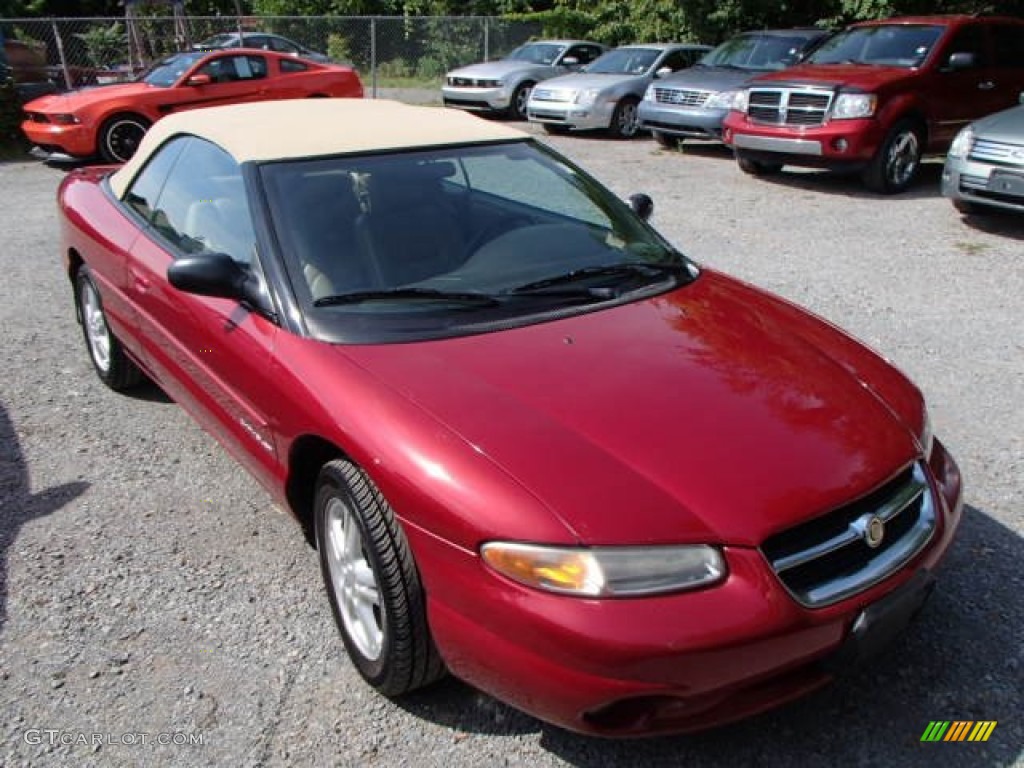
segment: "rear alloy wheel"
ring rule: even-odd
[[[527,106],[533,86],[533,82],[524,82],[517,86],[513,93],[510,103],[509,110],[509,117],[515,120],[525,120],[527,117]]]
[[[99,153],[106,162],[117,164],[126,162],[135,154],[142,139],[150,126],[149,121],[139,115],[129,114],[121,114],[113,117],[104,122],[99,131]]]
[[[682,139],[672,135],[659,131],[653,131],[652,135],[656,143],[661,147],[665,149],[677,149],[682,143]]]
[[[863,182],[871,191],[882,194],[893,194],[905,191],[911,184],[915,178],[919,169],[923,148],[923,142],[920,130],[915,122],[908,120],[902,120],[895,125],[863,173]]]
[[[75,283],[77,306],[87,348],[96,373],[107,386],[116,391],[128,389],[137,385],[144,379],[143,374],[126,354],[121,344],[109,329],[99,293],[92,278],[88,267],[82,266],[76,274]]]
[[[779,163],[768,163],[737,154],[736,158],[738,166],[744,173],[755,176],[766,176],[775,174],[781,171],[783,164]]]
[[[398,696],[432,683],[444,675],[445,669],[431,638],[427,624],[424,594],[409,546],[389,504],[367,475],[353,463],[339,459],[326,464],[320,472],[314,503],[314,523],[321,568],[332,610],[351,660],[363,678],[385,696]]]
[[[617,139],[628,139],[634,137],[639,130],[638,103],[636,99],[627,97],[619,101],[614,110],[609,128],[609,135]]]

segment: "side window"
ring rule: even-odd
[[[240,168],[228,154],[214,144],[189,136],[180,154],[179,161],[171,170],[160,194],[151,219],[154,228],[179,250],[187,254],[205,252],[223,252],[242,263],[251,262],[255,237]]]
[[[174,166],[188,140],[187,138],[177,137],[167,142],[153,154],[149,161],[136,176],[126,191],[123,201],[150,223],[157,208],[157,201],[170,171]]]
[[[999,24],[991,27],[993,45],[994,65],[1001,68],[1024,69],[1024,25]]]
[[[269,48],[274,51],[294,55],[299,53],[299,49],[288,41],[281,38],[269,38]]]
[[[955,33],[943,52],[940,67],[945,66],[953,53],[970,53],[975,55],[976,66],[988,66],[985,29],[980,24],[972,24],[962,28]]]
[[[266,77],[267,67],[265,59],[261,56],[239,55],[232,56],[222,56],[207,63],[196,73],[209,75],[213,83],[221,83],[255,79]]]
[[[289,73],[307,71],[309,68],[307,64],[297,59],[282,59],[280,62],[280,69],[282,73]]]

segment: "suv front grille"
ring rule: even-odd
[[[820,517],[770,537],[761,547],[762,552],[786,588],[799,603],[812,608],[822,607],[839,601],[873,586],[895,572],[918,553],[932,537],[936,523],[934,501],[928,487],[923,465],[917,463],[880,488],[857,501]],[[872,528],[876,535],[881,531],[880,540],[870,535]]]
[[[779,89],[753,88],[749,90],[748,117],[753,123],[806,126],[823,125],[832,103],[833,95],[832,90],[816,89],[801,89],[785,88]]]
[[[668,104],[691,107],[703,107],[708,100],[712,95],[711,91],[677,89],[673,88],[655,87],[654,92],[655,98],[658,103]]]
[[[975,138],[969,153],[969,159],[973,161],[1011,167],[1017,167],[1024,166],[1024,145],[1018,144],[1013,144],[980,138]]]

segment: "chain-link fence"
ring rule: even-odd
[[[63,89],[128,79],[152,61],[175,51],[223,43],[209,41],[215,35],[244,35],[247,45],[291,52],[290,43],[358,68],[369,95],[376,96],[378,85],[437,87],[444,72],[458,65],[498,58],[540,33],[539,25],[486,17],[196,17],[153,16],[128,18],[0,19],[3,36],[19,44],[25,56],[37,58],[35,70],[44,70],[49,78]]]

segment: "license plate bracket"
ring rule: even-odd
[[[988,183],[988,191],[1002,195],[1018,197],[1024,197],[1024,174],[1022,174],[999,170],[996,170],[991,173]]]

